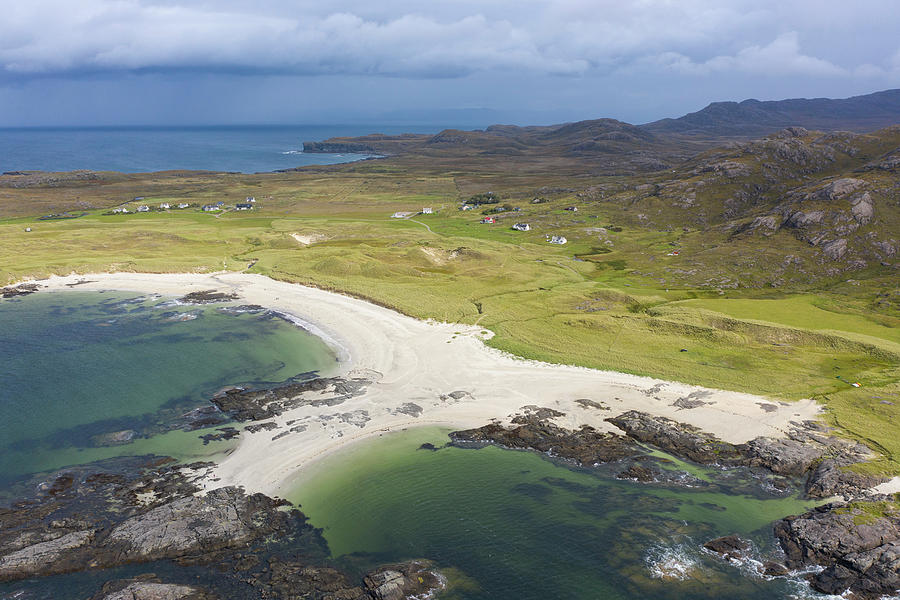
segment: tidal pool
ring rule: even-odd
[[[787,579],[766,579],[753,573],[752,565],[731,565],[699,548],[705,540],[735,532],[755,542],[754,558],[761,560],[776,553],[771,528],[772,521],[812,506],[795,495],[766,491],[765,480],[747,470],[729,471],[693,466],[694,474],[683,484],[646,484],[615,479],[621,464],[583,470],[555,463],[536,453],[488,447],[478,449],[446,447],[433,451],[418,448],[425,441],[441,447],[448,439],[444,430],[421,427],[359,444],[316,463],[296,481],[287,496],[309,516],[312,525],[321,528],[336,564],[359,574],[379,564],[414,558],[432,558],[448,576],[449,588],[444,597],[462,599],[544,599],[548,598],[643,599],[759,599],[817,597],[803,582]]]

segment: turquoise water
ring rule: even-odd
[[[319,141],[336,136],[358,136],[376,132],[388,134],[411,133],[434,133],[444,128],[439,125],[411,126],[372,125],[169,127],[135,127],[0,129],[0,172],[20,170],[67,171],[81,169],[132,172],[149,172],[174,169],[207,170],[250,173],[271,171],[315,164],[332,164],[358,160],[366,156],[353,154],[302,154],[303,141]]]
[[[765,599],[814,596],[803,583],[784,579],[764,580],[745,566],[728,565],[699,548],[705,540],[736,532],[755,541],[757,559],[774,552],[771,522],[811,506],[797,498],[769,495],[748,472],[729,472],[697,467],[709,484],[697,479],[688,487],[615,480],[615,467],[579,471],[553,463],[536,454],[495,448],[416,450],[422,442],[446,443],[446,431],[422,428],[368,442],[318,463],[288,494],[323,532],[336,563],[358,573],[380,563],[423,557],[434,559],[449,577],[448,599],[601,599],[605,600],[670,599]]]
[[[182,415],[193,408],[209,405],[208,398],[224,385],[279,382],[308,371],[326,371],[335,365],[335,356],[320,339],[269,313],[237,313],[221,311],[221,305],[179,306],[166,299],[140,297],[133,294],[71,291],[59,293],[38,293],[18,299],[0,301],[0,451],[0,482],[39,471],[125,454],[205,455],[221,449],[221,442],[203,446],[197,432],[175,429]],[[103,445],[101,435],[129,429],[137,433],[133,443],[110,447]]]

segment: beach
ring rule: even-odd
[[[588,425],[602,431],[621,432],[604,420],[634,409],[695,426],[730,443],[742,443],[760,436],[783,438],[795,423],[817,418],[821,409],[813,400],[783,402],[745,393],[704,388],[628,374],[525,360],[501,352],[484,344],[491,333],[471,325],[421,321],[360,299],[252,274],[225,272],[212,274],[171,274],[109,273],[55,277],[37,282],[46,290],[115,290],[172,296],[210,289],[238,294],[238,303],[260,305],[284,314],[327,342],[338,358],[334,376],[368,381],[359,393],[336,404],[326,402],[301,405],[271,419],[273,431],[242,432],[238,446],[218,463],[203,484],[206,490],[233,485],[269,495],[282,495],[298,472],[321,458],[364,439],[417,426],[437,426],[458,429],[479,427],[495,420],[506,424],[525,407],[549,407],[564,414],[553,421],[568,430]]]

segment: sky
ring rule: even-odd
[[[712,101],[809,97],[844,97],[900,87],[900,13],[894,0],[379,0],[0,0],[0,126],[182,125],[360,123],[439,123],[444,125],[543,124],[607,117],[639,124],[698,110]]]

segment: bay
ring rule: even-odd
[[[198,407],[210,407],[209,398],[224,385],[268,385],[308,372],[326,373],[336,365],[335,355],[322,340],[271,313],[224,310],[222,305],[182,306],[166,298],[122,293],[68,292],[42,293],[0,302],[0,439],[0,482],[40,471],[122,455],[153,454],[187,457],[221,450],[215,443],[205,447],[199,437],[203,431],[185,431],[182,415]],[[109,445],[103,436],[126,430],[135,432],[129,444]]]
[[[368,125],[297,125],[173,127],[12,128],[0,128],[0,172],[34,170],[54,172],[78,170],[113,171],[134,173],[181,169],[253,173],[313,165],[342,163],[363,159],[367,155],[302,153],[303,141],[317,141],[340,136],[358,136],[376,132],[388,134],[411,133],[436,133],[445,127],[438,125],[419,125],[405,126],[372,124]]]

